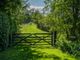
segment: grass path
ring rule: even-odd
[[[74,57],[69,55],[70,54],[64,53],[59,49],[53,48],[52,46],[48,45],[48,47],[47,47],[43,45],[41,46],[42,45],[37,46],[37,44],[35,48],[31,46],[27,46],[26,44],[20,44],[17,46],[15,46],[11,48],[7,49],[7,50],[0,53],[0,60],[76,60]],[[34,24],[30,24],[26,25],[28,24],[23,24],[22,26],[21,24],[20,32],[25,33],[25,32],[29,32],[33,33],[37,32],[41,33],[39,32],[45,32],[38,29],[37,30],[37,26]]]
[[[60,50],[55,48],[36,48],[38,47],[34,48],[33,48],[29,46],[23,45],[20,45],[16,46],[12,48],[7,49],[7,50],[0,53],[0,60],[74,60],[76,59],[68,54],[64,53]]]
[[[42,33],[46,31],[43,31],[39,29],[38,29],[36,25],[32,23],[27,23],[29,24],[24,24],[20,26],[20,32],[23,33],[38,33],[42,32]]]

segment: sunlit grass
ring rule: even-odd
[[[66,53],[64,53],[59,49],[46,48],[42,49],[35,49],[38,50],[44,53],[45,54],[42,54],[47,58],[51,58],[46,60],[77,60],[75,58]],[[48,57],[46,57],[46,56],[47,56]]]
[[[16,46],[12,48],[7,49],[7,50],[0,53],[0,60],[76,60],[74,57],[68,54],[63,52],[59,49],[55,48],[48,44],[49,45],[37,45],[36,43],[35,47],[33,46],[27,46],[27,44],[22,44],[17,46]],[[36,33],[34,32],[38,33],[45,32],[43,31],[39,29],[38,29],[36,25],[32,23],[29,24],[25,24],[21,25],[20,32],[23,33]]]
[[[63,53],[61,50],[52,48],[48,48],[41,46],[41,48],[37,48],[38,46],[35,48],[34,49],[41,52],[45,52],[44,56],[52,56],[54,57],[49,58],[46,57],[38,59],[39,60],[56,60],[56,58],[52,58],[55,57],[52,55],[58,56],[56,57],[59,58],[61,60],[77,60],[75,58],[66,53]],[[45,32],[37,28],[38,27],[34,24],[33,23],[29,24],[28,25],[26,24],[22,25],[21,32],[30,32],[34,33],[37,32],[38,33],[43,32]],[[42,47],[43,47],[43,48],[42,49]]]
[[[24,24],[20,25],[20,32],[23,33],[40,33],[43,32],[41,33],[45,32],[43,31],[39,29],[38,29],[36,25],[32,23],[27,23],[29,24]]]
[[[64,53],[60,50],[55,48],[36,48],[38,47],[34,48],[29,47],[31,46],[23,45],[19,45],[17,46],[16,46],[12,48],[7,49],[7,50],[0,53],[0,60],[77,60],[75,58],[66,53]]]

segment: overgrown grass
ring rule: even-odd
[[[53,48],[52,46],[48,45],[49,46],[45,45],[35,45],[35,47],[33,46],[29,46],[25,44],[20,44],[18,45],[13,47],[6,50],[7,51],[0,52],[0,60],[76,60],[74,57],[69,55],[70,54],[64,53],[59,49]],[[38,27],[34,24],[32,23],[30,24],[25,24],[21,25],[20,32],[22,33],[26,33],[26,32],[30,33],[28,32],[32,33],[36,32],[39,33],[37,32],[41,33],[39,32],[45,32],[36,28]]]

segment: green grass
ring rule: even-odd
[[[31,48],[30,46],[24,45],[19,45],[17,46],[16,46],[12,48],[7,49],[7,50],[0,53],[0,60],[75,60],[75,58],[67,54],[62,52],[62,51],[58,49],[46,48],[42,48],[44,49],[40,48],[35,47],[37,48]]]
[[[46,31],[43,31],[39,29],[38,29],[36,25],[32,23],[27,23],[29,24],[24,24],[20,25],[20,30],[18,30],[22,33],[42,33]]]
[[[52,46],[48,45],[35,45],[35,47],[33,46],[29,46],[25,44],[20,44],[18,45],[13,47],[6,50],[7,51],[0,52],[0,60],[76,60],[74,57],[68,54],[61,51],[60,49],[54,48]],[[22,33],[31,32],[29,33],[34,33],[37,32],[35,33],[45,32],[43,31],[38,29],[36,25],[32,23],[33,24],[29,23],[31,24],[25,24],[21,25],[20,32]]]

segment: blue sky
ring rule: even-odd
[[[44,0],[29,0],[29,2],[31,5],[32,6],[40,6],[38,7],[43,6],[44,6]]]
[[[44,9],[45,3],[44,5],[44,0],[29,0],[30,5],[30,9],[31,9],[35,8],[33,9],[38,10],[41,12],[42,12],[43,7]]]
[[[44,1],[46,0],[29,0],[30,6],[29,10],[30,9],[33,9],[38,10],[42,13],[43,13],[43,9],[45,6],[45,5]]]

